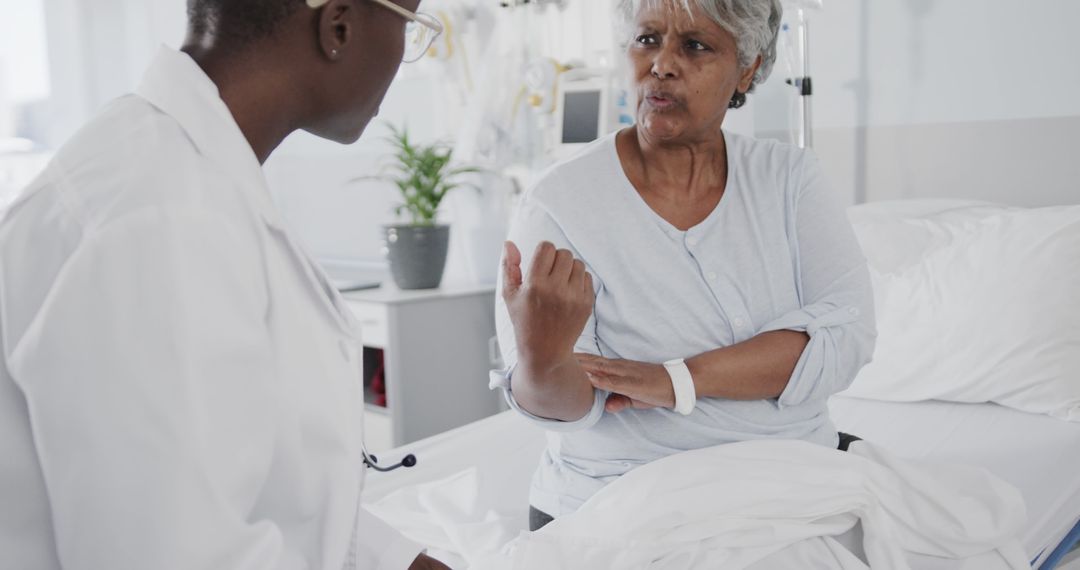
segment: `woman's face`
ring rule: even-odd
[[[757,64],[745,70],[739,70],[735,38],[695,6],[691,14],[669,0],[644,1],[636,17],[634,34],[628,49],[638,98],[637,119],[638,128],[647,139],[657,143],[679,143],[713,140],[720,135],[720,127],[735,89],[744,92],[749,89]]]

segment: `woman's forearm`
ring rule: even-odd
[[[809,341],[809,336],[803,332],[784,330],[764,333],[737,344],[701,354],[685,361],[692,375],[699,398],[707,397],[737,400],[754,400],[778,398],[784,391],[798,361]]]
[[[585,371],[572,355],[569,359],[555,364],[520,362],[514,371],[512,381],[514,398],[518,405],[530,413],[543,418],[565,421],[576,421],[586,416],[592,407],[594,400],[594,391]]]

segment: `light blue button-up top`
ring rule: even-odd
[[[794,146],[727,133],[728,183],[720,203],[701,224],[681,232],[652,210],[624,175],[612,135],[595,142],[577,156],[552,168],[523,197],[509,235],[525,255],[521,267],[527,272],[536,244],[546,239],[585,262],[596,286],[595,309],[576,345],[576,350],[613,358],[659,363],[676,358],[688,358],[777,330],[805,331],[811,338],[780,398],[752,402],[700,397],[692,414],[684,416],[667,409],[603,411],[607,393],[597,389],[591,412],[575,423],[541,419],[520,408],[513,397],[512,378],[518,355],[512,325],[501,298],[496,307],[498,335],[507,369],[492,372],[492,387],[504,389],[510,406],[549,430],[549,442],[533,480],[530,504],[556,517],[573,511],[604,485],[635,467],[677,452],[750,439],[800,439],[835,448],[838,439],[826,405],[829,396],[846,388],[872,355],[875,338],[872,291],[866,262],[842,209],[834,202],[815,156]]]

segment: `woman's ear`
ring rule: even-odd
[[[742,70],[737,88],[737,92],[745,93],[749,92],[755,75],[762,62],[762,58],[759,54],[752,65]]]
[[[340,58],[356,35],[357,9],[353,0],[326,0],[320,11],[318,19],[318,42],[320,51],[326,59],[335,60]]]

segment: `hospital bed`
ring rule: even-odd
[[[1080,424],[1013,410],[992,403],[964,404],[932,401],[913,403],[879,402],[838,396],[829,404],[838,429],[861,436],[906,457],[964,463],[983,467],[1020,489],[1028,508],[1028,526],[1020,538],[1034,569],[1051,569],[1078,539],[1080,511]],[[544,431],[511,412],[506,412],[383,454],[389,461],[412,452],[418,459],[417,466],[409,470],[369,474],[364,495],[365,504],[376,503],[394,491],[436,481],[469,469],[476,469],[481,479],[482,501],[494,506],[508,538],[527,528],[529,483],[545,443]]]
[[[1027,505],[1027,523],[1019,539],[1034,569],[1054,569],[1080,539],[1080,423],[1015,409],[991,402],[965,403],[932,400],[910,402],[884,401],[839,395],[830,399],[830,410],[838,430],[857,435],[901,457],[967,464],[984,468],[1019,489]],[[408,453],[416,454],[418,464],[414,469],[369,474],[364,499],[378,515],[393,519],[405,495],[422,502],[422,493],[412,493],[467,471],[479,481],[476,496],[462,497],[462,520],[456,521],[443,509],[443,518],[432,523],[449,528],[459,523],[470,532],[488,535],[483,540],[498,542],[511,539],[527,527],[529,483],[546,441],[543,430],[509,411],[383,454],[391,461]],[[413,538],[431,543],[453,544],[444,535],[420,533]],[[460,562],[450,546],[443,553],[450,562]],[[1080,368],[1072,373],[1072,382],[1080,382]],[[940,564],[928,564],[924,568],[942,568]],[[478,519],[479,510],[487,513]]]

